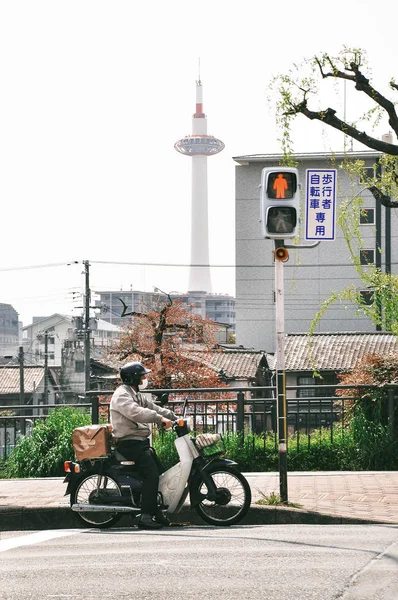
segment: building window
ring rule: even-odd
[[[375,177],[375,172],[373,167],[366,167],[364,170],[363,176],[362,174],[360,177],[360,184],[362,185],[367,183],[369,179],[371,179]]]
[[[374,224],[375,222],[375,210],[372,208],[365,208],[360,210],[360,224],[363,225]]]
[[[54,352],[50,352],[48,356],[49,358],[49,360],[53,360],[55,359],[55,355]]]
[[[84,372],[84,360],[76,360],[75,363],[75,372],[80,373]]]
[[[49,337],[48,339],[48,343],[52,345],[56,344],[55,343],[55,338],[53,337]]]
[[[375,251],[372,249],[363,249],[365,250],[360,250],[360,264],[363,265],[374,264],[375,260]]]
[[[369,305],[373,304],[374,299],[373,301],[374,292],[371,290],[360,290],[359,294],[360,292],[361,299],[364,304]]]
[[[297,384],[298,386],[302,386],[315,385],[315,379],[312,377],[302,376],[298,376],[297,379]],[[298,389],[297,392],[297,397],[300,398],[304,398],[315,397],[316,393],[316,389]]]

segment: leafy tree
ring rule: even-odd
[[[132,360],[142,361],[148,368],[152,369],[151,382],[151,387],[160,389],[173,388],[206,387],[226,387],[220,381],[217,373],[209,365],[204,358],[204,362],[199,362],[190,357],[189,350],[195,348],[198,343],[203,350],[214,350],[215,344],[215,331],[217,324],[209,319],[201,317],[193,313],[191,308],[178,301],[172,302],[170,297],[169,302],[160,308],[151,310],[147,313],[131,312],[123,330],[119,342],[113,346],[110,352],[110,359],[119,365]]]
[[[320,320],[331,304],[338,302],[349,302],[357,306],[357,313],[365,316],[382,329],[398,336],[398,277],[388,272],[384,272],[373,264],[361,265],[360,254],[364,246],[359,226],[362,207],[362,198],[345,199],[339,207],[337,221],[342,230],[351,260],[361,281],[361,288],[369,290],[368,299],[364,297],[355,285],[350,285],[338,292],[334,291],[321,305],[310,326],[310,336],[314,333]]]
[[[377,354],[369,354],[362,359],[350,373],[340,375],[341,384],[348,385],[369,386],[369,388],[363,387],[336,390],[336,394],[342,397],[351,396],[344,403],[346,421],[354,438],[362,464],[364,469],[381,468],[390,468],[394,463],[398,448],[396,425],[392,428],[392,422],[396,423],[397,407],[394,408],[396,416],[391,423],[389,419],[387,401],[388,397],[384,386],[389,383],[398,383],[398,356],[395,352],[387,355]]]
[[[298,115],[304,115],[307,119],[318,121],[341,132],[345,135],[360,142],[369,148],[381,152],[380,168],[375,177],[367,179],[367,186],[377,200],[386,206],[398,207],[398,145],[380,140],[361,128],[361,124],[365,122],[374,127],[380,124],[383,118],[387,118],[390,127],[398,137],[398,117],[394,103],[371,84],[371,79],[364,73],[367,68],[366,54],[364,50],[344,47],[338,56],[334,57],[327,53],[322,53],[293,66],[289,73],[278,75],[270,86],[278,92],[277,119],[282,131],[282,145],[286,158],[290,156],[293,146],[291,136],[291,124]],[[310,105],[310,100],[314,103],[320,91],[320,83],[330,79],[346,81],[354,86],[357,91],[365,95],[371,102],[371,108],[359,117],[358,121],[351,123],[337,116],[337,110],[331,107],[314,110]],[[392,78],[388,85],[393,92],[398,91],[398,86]]]
[[[363,183],[363,191],[367,188],[382,205],[393,208],[398,207],[398,145],[374,137],[368,132],[381,123],[382,119],[387,119],[389,127],[398,135],[398,117],[394,102],[371,83],[365,50],[344,47],[338,56],[322,53],[293,66],[288,73],[278,75],[270,86],[278,92],[277,119],[282,131],[282,146],[286,163],[294,164],[291,154],[293,149],[291,130],[293,121],[301,114],[311,121],[318,121],[382,154],[374,166],[374,176],[368,176],[364,161],[347,158],[341,166],[358,181],[358,175]],[[343,232],[351,258],[364,288],[368,288],[372,302],[367,303],[354,285],[333,293],[322,304],[310,327],[310,335],[314,332],[321,318],[331,303],[348,301],[357,305],[358,311],[371,319],[374,324],[398,334],[398,278],[390,273],[384,273],[373,265],[362,266],[359,257],[363,244],[360,234],[359,222],[364,203],[359,193],[340,204],[338,222]],[[332,93],[326,82],[344,80],[370,101],[370,109],[358,117],[358,121],[350,123],[338,117],[336,108],[319,108],[321,91],[325,88]],[[392,78],[389,83],[390,90],[398,92],[398,86]],[[318,109],[313,108],[318,101]]]
[[[354,368],[351,372],[345,373],[339,375],[340,382],[344,385],[373,386],[378,386],[374,389],[368,388],[358,388],[346,390],[341,389],[336,392],[340,396],[353,396],[353,400],[346,405],[349,409],[348,416],[353,416],[358,408],[362,410],[367,420],[385,424],[387,412],[386,407],[386,393],[383,386],[388,383],[396,383],[398,380],[398,355],[394,353],[385,355],[369,353]]]

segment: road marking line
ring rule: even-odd
[[[87,531],[87,529],[70,529],[66,530],[51,530],[41,531],[36,533],[24,535],[14,538],[7,539],[0,542],[0,552],[6,551],[12,549],[23,546],[35,544],[50,540],[56,538],[63,537]]]

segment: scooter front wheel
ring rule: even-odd
[[[197,512],[202,519],[211,525],[220,526],[229,526],[238,523],[247,513],[250,507],[251,499],[251,492],[250,487],[245,477],[237,470],[231,467],[226,466],[220,467],[216,467],[206,472],[212,479],[217,489],[215,502],[205,499],[195,507]],[[199,493],[203,495],[207,495],[207,485],[202,481],[199,482]]]
[[[87,504],[87,511],[82,511],[77,513],[84,522],[92,527],[105,528],[110,527],[119,521],[122,515],[114,512],[90,512],[90,503],[95,503],[96,496],[103,491],[114,493],[120,495],[121,491],[117,482],[111,477],[92,473],[79,482],[71,494],[70,501],[71,505],[76,504]]]

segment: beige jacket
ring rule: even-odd
[[[174,421],[177,417],[173,412],[159,406],[150,400],[148,394],[138,393],[129,385],[124,384],[118,387],[113,394],[110,403],[110,420],[112,427],[113,436],[119,440],[143,440],[149,437],[151,433],[151,428],[149,424],[161,422],[161,416]]]

